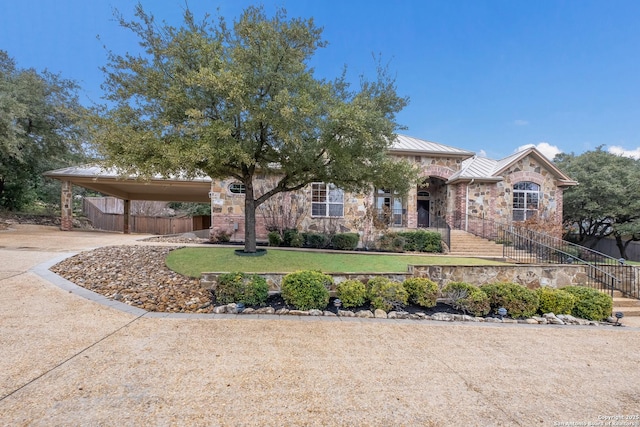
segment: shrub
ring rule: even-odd
[[[539,312],[543,314],[545,313],[564,314],[571,314],[573,308],[577,299],[569,292],[559,289],[555,289],[547,287],[542,287],[535,290],[539,298]]]
[[[420,306],[428,308],[436,305],[439,289],[437,284],[433,281],[427,278],[414,277],[407,279],[403,282],[403,286],[407,292],[409,297],[409,301]]]
[[[408,300],[408,294],[401,282],[393,281],[385,277],[376,277],[368,281],[368,294],[371,304],[374,309],[381,309],[387,311],[394,309],[399,309],[406,305]]]
[[[612,312],[612,298],[609,296],[595,289],[579,286],[568,286],[561,289],[570,293],[576,298],[575,304],[572,310],[571,314],[580,318],[599,321],[603,320],[610,316]]]
[[[496,314],[499,307],[504,307],[512,318],[528,317],[532,316],[537,312],[539,304],[538,296],[536,292],[516,283],[495,283],[481,286],[480,288],[488,297],[491,308]]]
[[[318,271],[312,271],[306,270],[287,274],[282,281],[281,292],[282,296],[286,303],[292,305],[301,310],[320,309],[325,309],[329,301],[329,288],[333,282],[333,278]]]
[[[313,248],[323,249],[329,247],[331,242],[331,238],[327,234],[319,233],[303,233],[304,242],[304,246],[308,247]]]
[[[336,285],[336,295],[341,300],[344,307],[355,307],[362,306],[366,300],[367,291],[365,286],[361,281],[349,279],[341,282]]]
[[[282,237],[278,231],[272,231],[268,233],[268,238],[269,246],[281,246],[283,242],[283,241]]]
[[[285,229],[283,233],[283,245],[290,247],[301,247],[303,243],[303,237],[299,233],[297,229]]]
[[[264,305],[268,296],[268,285],[266,281],[263,277],[256,275],[249,275],[239,272],[231,272],[219,276],[214,293],[215,297],[217,303],[225,304],[241,302],[247,305]]]
[[[405,244],[406,240],[396,232],[390,232],[386,233],[379,237],[378,241],[378,245],[380,249],[384,251],[397,252],[402,252]]]
[[[489,298],[481,289],[474,285],[463,282],[451,282],[443,288],[442,293],[443,297],[448,299],[453,307],[466,313],[469,313],[475,316],[484,316],[489,313],[490,309]]]
[[[224,230],[217,230],[212,234],[210,235],[210,239],[209,239],[211,243],[226,243],[230,242],[231,235],[232,234]]]
[[[334,235],[331,239],[332,247],[339,250],[356,250],[360,236],[356,233],[339,233]]]
[[[441,240],[441,236],[439,233],[420,230],[419,231],[403,232],[397,234],[405,239],[405,243],[403,247],[404,251],[434,252],[442,252]]]

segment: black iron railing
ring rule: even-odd
[[[618,290],[629,296],[640,299],[640,287],[638,277],[639,273],[638,268],[625,264],[623,260],[619,260],[585,247],[542,233],[514,224],[506,224],[478,217],[469,215],[457,217],[454,221],[453,228],[463,230],[503,245],[503,256],[516,262],[527,263],[579,264],[584,266],[587,277],[592,280],[590,285],[613,295],[613,290]]]
[[[451,228],[447,222],[445,218],[436,216],[431,219],[429,229],[437,232],[441,235],[441,239],[448,249],[451,249],[451,237],[450,239],[451,232]]]

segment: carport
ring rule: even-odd
[[[172,177],[166,178],[159,176],[148,179],[143,179],[132,175],[124,176],[115,169],[94,164],[92,165],[74,166],[45,172],[44,176],[62,181],[61,198],[61,231],[71,231],[73,210],[72,197],[72,186],[75,185],[96,191],[106,195],[116,197],[124,201],[124,222],[123,233],[129,234],[129,224],[130,204],[131,200],[178,202],[200,202],[209,203],[209,193],[211,189],[212,180],[207,176],[190,179],[179,177]]]

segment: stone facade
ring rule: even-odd
[[[391,225],[396,230],[409,230],[433,226],[436,219],[443,218],[450,225],[468,215],[510,224],[513,218],[513,185],[520,182],[532,182],[540,186],[538,213],[540,220],[558,225],[562,222],[563,186],[570,185],[565,177],[536,151],[530,151],[527,155],[506,162],[496,174],[474,178],[458,176],[464,165],[464,157],[439,154],[410,155],[406,154],[390,154],[395,158],[413,162],[421,168],[421,181],[402,198],[401,209],[397,209],[396,219],[401,215],[401,222]],[[289,216],[286,228],[296,228],[301,231],[330,232],[359,232],[363,240],[374,238],[377,233],[373,226],[370,211],[376,207],[376,193],[373,188],[369,194],[344,194],[344,215],[339,217],[315,217],[311,215],[312,195],[311,185],[295,193],[278,195],[261,207],[256,214],[258,239],[266,240],[269,227],[277,217]],[[212,230],[225,230],[234,240],[242,240],[244,235],[244,194],[231,192],[239,182],[230,179],[212,182]],[[262,188],[272,188],[276,177],[262,177],[256,184],[256,190],[259,195]]]

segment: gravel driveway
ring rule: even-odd
[[[640,354],[640,328],[508,325],[390,320],[327,319],[268,316],[200,318],[196,315],[166,318],[124,312],[86,299],[41,277],[41,268],[73,253],[106,245],[137,244],[141,236],[94,232],[61,232],[52,227],[20,225],[0,234],[0,425],[152,425],[241,426],[286,425],[527,426],[592,425],[640,425]]]

